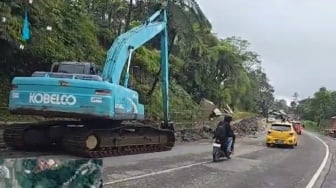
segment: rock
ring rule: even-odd
[[[209,125],[205,125],[204,127],[203,125],[203,132],[205,132],[209,133],[213,132],[213,130]]]
[[[187,129],[176,130],[175,134],[177,143],[178,142],[190,142],[199,140],[204,139],[208,139],[210,134],[213,134],[211,130],[211,128],[206,126],[206,127],[191,128]]]

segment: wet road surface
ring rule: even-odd
[[[250,137],[237,140],[235,156],[232,159],[214,163],[212,160],[212,148],[210,142],[190,143],[176,146],[172,151],[155,153],[108,158],[104,158],[104,187],[135,187],[139,188],[144,187],[148,188],[153,187],[169,187],[173,188],[180,187],[188,187],[192,188],[205,187],[256,188],[267,188],[271,187],[280,188],[304,188],[309,182],[320,165],[325,155],[325,148],[321,142],[314,138],[306,134],[300,135],[298,145],[295,149],[283,148],[267,148],[264,143],[265,135],[262,134],[255,138]]]

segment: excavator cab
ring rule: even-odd
[[[96,75],[101,75],[102,71],[101,67],[93,63],[89,62],[56,62],[52,64],[51,68],[51,72],[66,73],[77,74]]]

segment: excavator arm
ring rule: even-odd
[[[129,72],[130,64],[133,51],[137,49],[152,39],[160,33],[161,39],[161,69],[163,105],[164,119],[163,123],[164,127],[170,127],[169,122],[169,80],[168,75],[169,77],[168,52],[168,45],[167,14],[165,9],[161,9],[148,18],[145,23],[130,30],[131,31],[126,32],[121,35],[116,39],[107,53],[107,57],[103,71],[102,76],[103,80],[112,83],[116,84],[120,84],[121,75],[123,70],[126,64],[126,72],[125,79],[123,84],[124,88],[128,86]]]

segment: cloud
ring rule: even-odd
[[[290,104],[293,100],[293,98],[285,96],[276,96],[274,97],[278,100],[284,99],[286,102],[289,107],[290,105]]]
[[[269,78],[271,83],[275,88],[275,94],[279,96],[284,96],[291,98],[294,92],[298,92],[301,99],[310,96],[321,87],[324,86],[329,89],[336,90],[336,85],[334,81],[336,77],[334,70],[336,70],[336,63],[333,62],[335,58],[333,54],[336,47],[336,25],[334,24],[336,1],[328,0],[271,0],[255,0],[251,1],[241,0],[198,0],[200,6],[207,16],[213,26],[213,31],[220,37],[239,36],[247,40],[251,43],[250,49],[261,55],[262,64]]]

